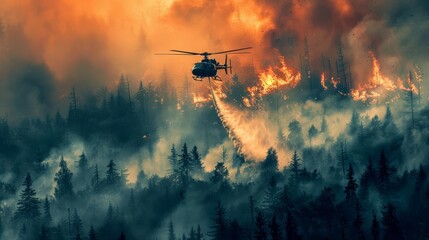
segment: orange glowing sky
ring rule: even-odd
[[[394,66],[383,70],[384,74],[389,75],[401,69],[400,33],[396,28],[388,25],[378,7],[386,2],[375,4],[368,0],[338,0],[316,1],[293,0],[283,1],[237,0],[231,1],[191,0],[91,0],[85,1],[55,0],[3,0],[0,4],[0,17],[6,26],[7,50],[5,56],[9,58],[25,58],[46,65],[60,87],[58,95],[65,96],[71,87],[84,88],[107,86],[112,89],[121,74],[127,74],[135,87],[140,80],[147,82],[158,80],[165,68],[173,78],[172,85],[181,84],[186,74],[189,78],[192,64],[201,58],[193,56],[168,57],[164,56],[154,56],[155,52],[166,52],[170,49],[181,49],[191,51],[217,51],[250,46],[254,47],[250,55],[231,55],[235,71],[245,77],[262,75],[272,68],[283,68],[281,58],[288,63],[287,69],[292,72],[299,71],[300,57],[303,53],[303,40],[307,37],[310,48],[310,60],[314,70],[320,70],[320,56],[324,55],[334,60],[338,41],[343,43],[345,56],[352,65],[352,71],[359,81],[366,81],[369,76],[372,61],[368,56],[368,51],[375,51],[381,64]],[[253,66],[255,70],[252,74],[245,71],[245,66]],[[217,60],[223,61],[223,56],[219,56]],[[389,32],[385,36],[380,32]]]

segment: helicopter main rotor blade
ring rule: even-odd
[[[194,55],[201,55],[201,53],[191,52],[179,50],[170,50],[170,51],[174,52],[185,53],[183,54]]]
[[[252,52],[231,52],[233,53],[228,53],[232,55],[233,54],[249,54]]]
[[[247,48],[242,48],[230,50],[218,52],[211,53],[212,55],[215,54],[220,54],[234,52],[245,50],[252,49],[252,47],[245,47]]]
[[[191,54],[184,54],[176,53],[178,54],[172,53],[155,53],[155,55],[184,55],[188,56]]]

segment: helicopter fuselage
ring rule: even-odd
[[[212,61],[207,61],[203,60],[203,61],[194,64],[194,65],[192,69],[192,73],[195,77],[200,78],[211,77],[215,77],[217,74],[217,64]]]

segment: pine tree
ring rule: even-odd
[[[188,151],[186,143],[183,146],[181,155],[179,155],[179,168],[185,185],[188,183],[190,175],[191,169],[192,171],[191,156]]]
[[[112,204],[109,201],[109,204],[106,215],[104,223],[104,225],[109,227],[113,224],[114,218],[114,212]]]
[[[82,221],[80,217],[77,212],[77,209],[75,209],[72,218],[72,227],[73,235],[74,235],[76,240],[82,239]]]
[[[211,236],[213,240],[222,240],[226,239],[228,235],[227,230],[227,226],[226,211],[224,207],[222,206],[220,201],[218,201],[216,206],[214,215],[211,219],[213,223],[212,228],[211,226],[212,231],[210,232],[210,236]]]
[[[280,227],[278,223],[277,224],[277,219],[275,214],[274,214],[271,221],[270,221],[269,225],[271,237],[272,240],[281,240]]]
[[[73,197],[74,193],[73,190],[72,179],[73,173],[68,169],[67,164],[64,160],[63,156],[62,155],[59,166],[60,167],[59,171],[55,174],[55,180],[57,183],[57,185],[54,192],[55,196],[58,200],[69,200]]]
[[[379,222],[376,215],[374,211],[373,212],[373,217],[371,227],[371,232],[372,240],[379,240],[380,238],[380,227]]]
[[[355,228],[357,234],[356,235],[358,240],[365,240],[364,232],[362,228],[364,221],[363,223],[363,218],[361,212],[361,206],[358,200],[356,200],[355,208],[356,212],[356,215],[353,224]]]
[[[272,147],[268,149],[266,158],[265,159],[261,164],[261,171],[265,172],[266,174],[271,175],[277,172],[278,172],[278,164],[279,166],[278,160],[277,151],[273,148]]]
[[[304,140],[303,138],[301,125],[297,120],[293,120],[288,126],[289,130],[288,140],[287,138],[289,148],[295,150],[301,149],[304,145]]]
[[[86,172],[86,171],[88,167],[88,160],[85,154],[82,151],[82,153],[79,157],[78,163],[78,167],[81,173],[82,172]]]
[[[393,117],[391,112],[390,107],[391,106],[387,105],[386,110],[386,112],[382,126],[385,134],[388,136],[392,134],[395,134],[397,131],[398,130],[393,120]]]
[[[172,220],[170,219],[168,231],[168,240],[176,240],[176,238],[174,230],[174,226]]]
[[[289,180],[289,184],[291,193],[294,195],[298,194],[299,193],[300,173],[301,169],[300,168],[301,164],[300,162],[300,158],[296,151],[294,151],[294,153],[292,157],[292,161],[289,167],[291,174]]]
[[[93,174],[91,180],[91,184],[93,188],[94,186],[94,188],[98,186],[99,182],[99,178],[98,165],[96,164],[94,168]]]
[[[20,198],[17,203],[17,210],[15,214],[15,217],[20,220],[27,221],[33,221],[37,220],[40,216],[40,212],[39,207],[40,202],[38,198],[35,197],[36,193],[34,189],[32,189],[32,182],[33,184],[31,177],[29,173],[27,173],[26,177],[22,185],[24,187],[20,194]]]
[[[389,240],[399,240],[404,239],[402,235],[401,227],[400,226],[399,221],[396,215],[396,208],[392,203],[388,202],[384,207],[384,211],[382,213],[382,221],[384,228],[384,239]]]
[[[416,193],[419,193],[424,185],[425,182],[427,178],[427,175],[421,163],[420,162],[419,168],[416,179]]]
[[[88,239],[91,240],[97,240],[96,234],[94,229],[93,225],[91,225],[90,230],[88,235]]]
[[[310,143],[310,147],[312,144],[312,139],[317,136],[319,132],[317,128],[312,124],[310,128],[309,127],[308,135]]]
[[[267,234],[265,228],[265,219],[261,210],[259,210],[257,214],[256,220],[255,237],[256,240],[267,240]]]
[[[347,149],[346,141],[341,141],[340,145],[340,149],[338,155],[338,162],[339,168],[340,168],[342,172],[343,178],[346,178],[346,166],[348,158]]]
[[[200,155],[196,146],[194,146],[191,151],[191,160],[192,170],[197,173],[202,173],[204,168],[202,163],[201,160],[201,155]]]
[[[191,227],[191,230],[189,234],[189,240],[196,240],[196,235],[195,231],[193,227]]]
[[[120,176],[117,170],[116,165],[113,160],[110,160],[108,166],[107,164],[106,179],[106,183],[111,186],[113,186],[118,184],[120,180]]]
[[[347,172],[347,183],[345,188],[346,200],[348,201],[357,199],[356,198],[356,192],[358,185],[356,182],[356,180],[354,178],[354,172],[351,164],[349,164],[349,168]]]
[[[376,187],[377,177],[377,175],[373,166],[372,163],[371,159],[369,159],[368,163],[360,180],[360,188],[359,192],[361,197],[366,198],[368,194],[368,191],[373,188]]]
[[[279,201],[279,195],[280,189],[277,185],[277,182],[274,176],[272,176],[268,186],[266,190],[265,191],[265,196],[263,202],[263,204],[265,208],[270,210],[273,214],[275,211],[275,207],[278,205]]]
[[[170,175],[175,176],[177,177],[179,174],[180,173],[178,159],[178,155],[174,143],[170,151],[171,153],[169,157],[168,155],[168,159],[170,164],[171,169],[170,170]]]
[[[320,127],[322,133],[327,133],[328,131],[328,127],[325,115],[322,117],[321,127],[321,129]]]
[[[286,239],[289,240],[297,240],[301,239],[300,235],[298,233],[296,221],[294,217],[291,212],[288,212],[287,216],[286,227]]]
[[[359,114],[355,109],[352,114],[352,117],[350,122],[348,128],[350,135],[352,135],[356,134],[359,128],[360,120],[360,116]]]
[[[199,224],[198,223],[197,231],[196,240],[202,240],[203,239],[203,235]]]
[[[48,196],[46,195],[43,207],[43,214],[42,221],[45,226],[50,226],[50,225],[52,222],[52,217],[50,211],[50,204],[48,198]]]
[[[227,180],[228,178],[228,169],[224,166],[224,162],[218,162],[215,167],[212,177],[210,179],[211,182],[216,183],[223,182]]]
[[[389,169],[387,157],[386,158],[384,150],[382,150],[380,156],[380,158],[378,168],[378,179],[379,189],[382,194],[386,194],[388,192],[390,183],[390,171]]]

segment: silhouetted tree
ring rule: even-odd
[[[348,159],[347,146],[345,141],[341,141],[340,146],[340,148],[338,154],[338,161],[339,169],[340,167],[344,180],[346,177],[346,166]]]
[[[325,222],[329,231],[331,234],[332,226],[335,214],[335,194],[332,188],[330,187],[325,187],[322,191],[320,195],[315,199],[314,204],[315,210],[315,214],[321,218],[321,220]]]
[[[174,143],[170,151],[171,152],[168,158],[170,165],[171,169],[170,170],[170,175],[172,175],[174,177],[178,177],[180,173],[178,158],[178,155]]]
[[[97,240],[96,233],[92,224],[89,231],[88,238],[90,240]]]
[[[211,236],[213,240],[222,240],[227,239],[228,234],[227,229],[227,225],[226,212],[224,207],[222,206],[220,201],[218,201],[216,206],[214,215],[211,219],[213,223],[211,227],[212,231],[211,229],[210,236]]]
[[[265,191],[265,194],[263,202],[264,207],[269,210],[273,213],[275,212],[275,208],[279,202],[279,200],[280,194],[279,196],[280,189],[277,185],[277,182],[274,176],[272,176],[268,186]]]
[[[323,115],[321,125],[321,132],[326,133],[328,132],[328,127],[325,115]]]
[[[286,239],[289,240],[300,240],[301,238],[301,236],[299,235],[297,226],[296,221],[294,217],[290,211],[289,211],[287,215],[286,224]]]
[[[55,180],[57,184],[54,194],[57,199],[60,200],[69,200],[73,197],[74,193],[73,190],[72,179],[73,173],[68,169],[67,164],[63,157],[62,155],[59,166],[60,167],[59,171],[55,174]]]
[[[96,164],[94,168],[93,174],[91,179],[91,183],[92,187],[97,187],[99,183],[99,178],[98,165]]]
[[[23,189],[20,194],[20,198],[17,203],[17,209],[15,214],[15,218],[19,220],[28,221],[32,221],[36,220],[40,217],[40,213],[39,206],[40,202],[38,198],[34,197],[36,196],[36,192],[35,191],[32,187],[33,182],[29,173],[27,173],[27,174],[23,183],[22,182]]]
[[[289,183],[290,191],[293,195],[296,195],[299,191],[300,177],[300,173],[301,169],[300,168],[301,164],[300,162],[300,158],[296,151],[294,151],[294,153],[292,157],[292,161],[289,167],[291,174],[289,179]]]
[[[394,122],[393,117],[391,112],[390,107],[391,106],[387,105],[386,110],[386,112],[384,120],[382,125],[384,133],[387,135],[391,136],[393,134],[397,134],[398,129],[397,128]]]
[[[113,160],[110,160],[108,166],[107,164],[106,178],[106,182],[109,186],[113,186],[119,184],[120,180],[120,176],[116,167],[116,165]]]
[[[256,220],[255,235],[255,239],[258,240],[267,240],[267,234],[265,228],[265,219],[261,210],[259,210],[257,214]]]
[[[402,235],[401,227],[400,226],[399,221],[396,215],[396,208],[392,203],[388,202],[384,207],[384,211],[382,213],[382,221],[384,228],[384,239],[387,240],[399,240],[404,239]]]
[[[369,190],[375,188],[377,185],[377,175],[372,163],[371,159],[369,159],[368,163],[360,180],[360,185],[359,192],[361,197],[367,197],[368,193]]]
[[[203,235],[201,231],[200,225],[198,225],[197,230],[196,240],[202,240],[203,239]]]
[[[80,217],[77,212],[77,209],[75,209],[72,218],[72,227],[73,235],[74,235],[76,240],[81,239],[82,239],[82,221]]]
[[[356,239],[361,240],[365,240],[364,232],[362,228],[364,221],[363,223],[363,218],[361,212],[361,206],[359,201],[357,199],[356,201],[355,207],[356,213],[356,215],[353,224],[356,231]]]
[[[261,171],[270,176],[275,173],[278,172],[278,160],[277,151],[273,148],[272,147],[268,149],[266,158],[265,159],[261,164]]]
[[[193,172],[200,174],[204,171],[204,168],[201,160],[201,156],[198,151],[198,148],[195,146],[194,146],[191,151],[191,163]]]
[[[303,138],[301,125],[297,120],[293,120],[293,121],[289,123],[288,128],[289,128],[288,143],[289,148],[294,150],[301,149],[304,145],[304,140]]]
[[[379,222],[376,215],[374,211],[373,210],[373,215],[371,227],[371,232],[372,240],[379,240],[380,238],[380,227]]]
[[[356,192],[358,185],[356,182],[356,180],[354,178],[354,172],[351,164],[349,164],[349,168],[347,172],[347,183],[344,191],[346,195],[346,200],[348,201],[356,199]]]
[[[175,236],[174,226],[172,220],[170,219],[168,230],[168,240],[176,240],[176,234]]]
[[[419,193],[424,185],[425,182],[427,178],[427,175],[421,163],[420,162],[419,168],[416,179],[416,193]]]
[[[386,158],[384,150],[382,150],[380,156],[380,158],[378,168],[378,179],[379,189],[382,194],[386,194],[389,189],[388,190],[390,183],[390,176],[391,174],[389,169],[387,157]]]
[[[355,109],[352,114],[352,117],[348,127],[349,132],[351,135],[356,134],[359,128],[360,122],[360,116],[359,114]]]
[[[312,144],[312,139],[317,136],[319,132],[317,128],[313,125],[312,124],[308,131],[308,135],[310,143],[310,147]]]
[[[88,167],[88,160],[85,154],[82,151],[82,153],[79,157],[78,163],[78,167],[81,173],[82,172],[86,172]]]
[[[42,221],[45,226],[50,226],[51,222],[52,222],[52,218],[50,210],[50,204],[48,198],[48,196],[46,195],[43,206],[43,212]]]
[[[224,166],[224,162],[218,162],[215,167],[213,174],[210,179],[211,182],[216,183],[223,182],[227,180],[228,178],[228,169]]]
[[[281,240],[280,227],[278,223],[277,224],[277,219],[275,213],[274,214],[269,224],[270,231],[271,237],[272,240]]]
[[[182,153],[183,154],[179,155],[179,167],[183,183],[186,185],[189,182],[190,174],[192,170],[192,162],[191,156],[188,151],[186,143],[185,143],[181,151]]]

